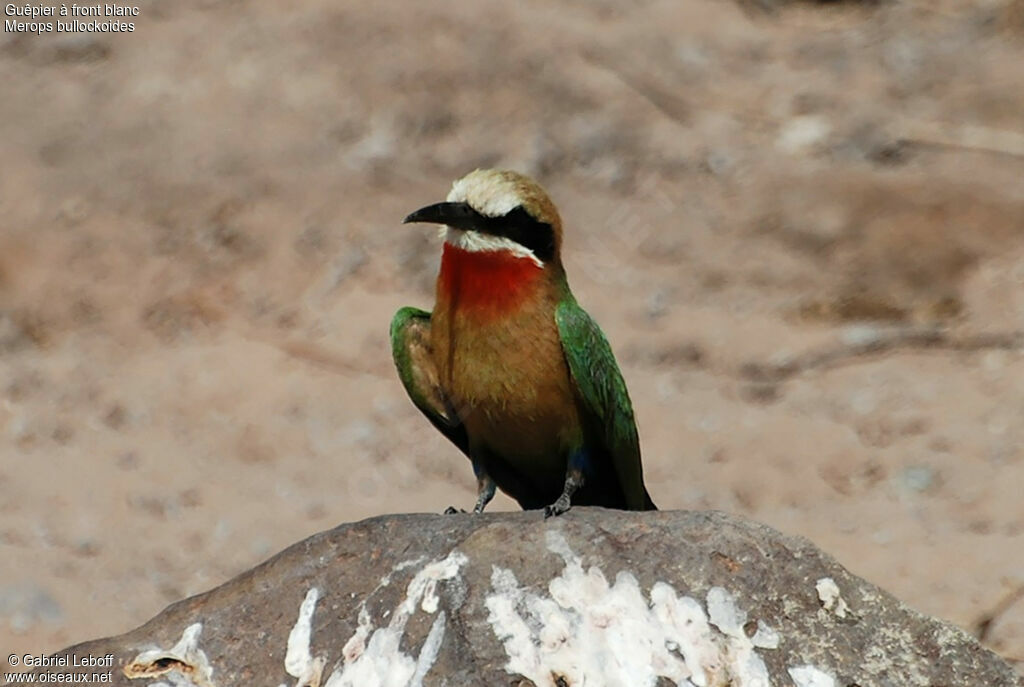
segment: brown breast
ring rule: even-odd
[[[581,431],[576,402],[554,319],[555,295],[539,269],[534,279],[513,283],[514,299],[507,289],[500,294],[500,308],[481,296],[479,269],[495,267],[475,261],[473,255],[454,255],[446,244],[431,329],[434,355],[441,383],[467,429],[471,444],[481,444],[510,459],[549,461],[552,454],[565,452],[570,446],[579,445]],[[507,260],[526,261],[509,256]]]

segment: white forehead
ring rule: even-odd
[[[455,181],[447,197],[447,202],[464,202],[483,215],[489,217],[501,217],[522,204],[522,199],[517,192],[516,186],[500,175],[474,172]]]

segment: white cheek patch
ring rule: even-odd
[[[510,253],[517,257],[529,259],[538,267],[543,267],[543,263],[531,250],[509,238],[489,235],[474,231],[466,231],[444,226],[442,230],[444,239],[448,244],[469,252],[495,252],[502,251]]]

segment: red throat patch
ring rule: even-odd
[[[515,255],[508,251],[468,251],[445,242],[443,249],[439,279],[439,291],[456,308],[475,312],[483,316],[497,316],[516,309],[534,293],[544,269],[531,259]]]

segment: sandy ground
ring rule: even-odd
[[[603,325],[616,351],[636,405],[650,493],[663,508],[727,510],[809,537],[848,567],[919,609],[972,629],[1024,584],[1024,105],[1024,2],[898,1],[875,4],[714,1],[464,3],[385,0],[376,3],[163,0],[141,4],[134,34],[0,36],[0,653],[42,653],[141,624],[171,601],[206,590],[303,537],[333,525],[386,512],[433,511],[474,500],[470,466],[416,413],[392,371],[386,335],[391,314],[402,304],[429,307],[440,245],[431,231],[399,223],[406,212],[444,197],[451,180],[478,166],[510,166],[538,176],[559,204],[567,227],[565,261],[577,297]],[[1024,600],[994,615],[984,642],[1008,658],[1024,659]]]

